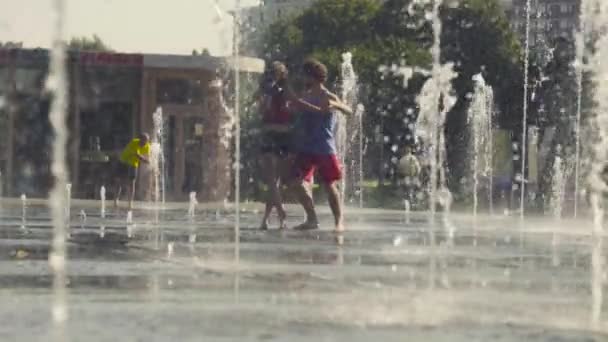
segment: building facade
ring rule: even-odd
[[[168,199],[185,200],[189,191],[196,191],[202,200],[224,200],[230,189],[231,177],[217,170],[229,170],[231,163],[230,144],[224,143],[222,129],[230,119],[229,111],[215,104],[222,101],[222,92],[217,89],[220,71],[229,71],[234,63],[226,59],[204,56],[153,55],[87,52],[70,52],[68,60],[69,86],[69,124],[70,136],[68,147],[70,177],[76,198],[95,198],[103,184],[111,197],[114,161],[127,142],[140,132],[149,132],[154,139],[153,113],[160,108],[163,113],[164,129],[163,134],[166,180],[165,188]],[[45,196],[52,185],[50,158],[52,131],[48,122],[50,98],[44,87],[49,61],[49,51],[43,50],[10,49],[0,51],[0,165],[3,195]],[[138,194],[140,199],[149,198],[153,176],[151,168],[143,168]],[[264,67],[263,61],[241,57],[240,70],[245,73],[260,73]]]

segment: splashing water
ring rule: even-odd
[[[586,34],[594,37],[594,49],[588,51],[589,59],[589,68],[592,72],[592,79],[594,88],[593,99],[596,104],[592,114],[591,123],[597,140],[593,147],[592,159],[589,181],[591,188],[591,200],[594,218],[594,234],[599,235],[603,230],[604,213],[603,208],[603,194],[608,191],[608,187],[603,178],[604,171],[608,154],[608,83],[604,80],[608,79],[608,63],[604,60],[608,53],[608,34],[606,30],[608,26],[608,2],[601,0],[584,0],[581,5],[583,18],[589,25]],[[584,37],[581,39],[587,39],[592,37]]]
[[[26,224],[27,212],[27,196],[24,194],[23,193],[20,197],[21,202],[22,206],[22,218],[21,216],[22,224],[24,225]]]
[[[127,235],[128,238],[132,238],[133,234],[133,212],[130,210],[129,210],[126,215]],[[158,231],[155,232],[158,233]]]
[[[167,245],[167,258],[172,258],[174,254],[174,244],[173,242],[169,242]]]
[[[560,155],[561,153],[561,147],[558,146],[558,151],[555,153],[557,154],[554,160],[553,171],[552,185],[551,198],[551,210],[555,218],[559,221],[562,217],[563,205],[565,197],[565,191],[567,179],[567,166],[566,164]]]
[[[160,204],[164,205],[166,197],[165,184],[165,177],[166,174],[165,169],[164,142],[165,129],[164,131],[164,120],[162,108],[159,106],[153,114],[153,123],[154,129],[151,147],[151,156],[155,179],[155,200],[156,210],[160,209]]]
[[[582,0],[579,21],[579,29],[575,36],[575,64],[577,91],[576,108],[575,138],[574,183],[574,217],[578,217],[578,211],[580,191],[581,191],[580,186],[581,177],[580,173],[581,159],[581,143],[580,145],[581,131],[582,101],[583,95],[583,74],[586,68],[585,61],[585,38],[587,34],[587,17],[588,9],[584,8],[590,2]]]
[[[447,187],[447,183],[445,166],[446,154],[444,127],[446,116],[457,101],[453,94],[451,82],[457,76],[453,69],[453,63],[441,64],[441,43],[442,23],[439,14],[439,9],[444,1],[440,0],[433,2],[432,12],[426,17],[431,17],[434,40],[431,50],[433,64],[429,79],[425,84],[417,99],[420,109],[417,126],[427,134],[422,138],[429,150],[431,171],[429,189],[429,201],[431,218],[436,213],[436,203],[441,203],[447,213],[451,204],[451,195]]]
[[[472,131],[471,152],[473,163],[471,168],[473,184],[473,215],[476,216],[478,212],[478,199],[480,178],[483,177],[489,180],[488,189],[490,208],[491,209],[493,200],[492,187],[492,128],[493,106],[493,91],[491,87],[486,84],[483,75],[479,74],[472,77],[475,83],[474,92],[468,114],[468,120]]]
[[[49,199],[53,225],[53,240],[49,260],[50,267],[53,273],[53,293],[52,316],[54,331],[54,340],[61,341],[66,340],[65,327],[68,315],[66,296],[66,227],[69,221],[69,205],[65,191],[71,189],[67,181],[67,167],[66,154],[68,135],[66,120],[67,106],[67,93],[66,60],[64,37],[65,9],[65,0],[53,0],[53,45],[46,88],[54,95],[49,117],[54,134],[51,169],[55,180]]]
[[[446,153],[444,126],[447,114],[457,102],[453,92],[451,82],[457,75],[454,71],[454,65],[450,62],[441,64],[441,42],[442,24],[438,9],[444,4],[442,0],[435,1],[427,0],[414,0],[409,7],[409,11],[413,13],[415,4],[432,3],[432,10],[424,16],[432,22],[434,40],[431,51],[433,65],[431,70],[425,70],[418,67],[400,66],[379,66],[379,73],[391,73],[402,76],[405,88],[414,74],[418,73],[428,77],[417,98],[417,102],[420,108],[416,122],[416,136],[424,145],[427,151],[430,163],[430,180],[428,184],[429,210],[431,218],[434,219],[437,202],[444,207],[444,213],[448,213],[452,202],[452,197],[447,187],[446,171],[445,167]]]
[[[241,157],[241,147],[240,104],[240,28],[241,0],[236,0],[234,17],[233,38],[234,81],[234,125],[235,147],[235,163],[234,167],[235,173],[235,190],[234,194],[235,212],[235,223],[234,227],[235,243],[235,267],[238,267],[240,259],[240,191]]]
[[[188,217],[189,221],[193,223],[195,219],[195,214],[196,206],[198,202],[196,198],[197,193],[195,192],[190,192],[189,197]]]
[[[346,185],[348,176],[348,166],[346,163],[346,156],[348,145],[348,139],[347,126],[348,122],[346,116],[342,113],[337,111],[333,114],[337,116],[337,129],[336,136],[338,154],[342,165],[345,170],[341,182],[341,199],[344,203],[346,195]],[[348,96],[354,91],[354,87],[356,83],[355,76],[351,61],[352,56],[349,52],[342,55],[343,61],[341,68],[342,86],[341,93],[342,101],[348,104],[349,100]]]
[[[101,186],[100,191],[101,208],[100,209],[100,216],[102,219],[106,217],[106,202],[105,204],[106,198],[106,191],[105,186]]]
[[[520,158],[521,158],[521,173],[519,178],[521,182],[520,189],[520,216],[523,220],[525,212],[525,194],[526,190],[525,183],[526,178],[525,176],[527,155],[526,157],[527,143],[527,130],[528,98],[529,74],[530,52],[530,35],[531,13],[531,0],[526,0],[525,15],[526,20],[525,27],[524,59],[524,90],[523,107],[522,130],[522,150]]]
[[[84,228],[84,224],[85,224],[87,220],[87,216],[85,211],[83,208],[79,213],[80,222],[81,224],[81,228]]]
[[[127,225],[129,225],[133,224],[133,213],[132,211],[128,211],[127,213],[126,220]]]
[[[351,200],[358,195],[359,207],[363,207],[363,156],[364,152],[363,127],[363,116],[365,109],[363,105],[358,103],[358,96],[359,89],[357,76],[352,63],[352,53],[348,52],[342,54],[343,61],[341,65],[341,95],[342,101],[355,110],[354,117],[348,118],[343,113],[337,113],[338,124],[337,129],[337,148],[345,171],[342,180],[341,189],[343,202],[347,199]]]

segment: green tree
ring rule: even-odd
[[[114,50],[102,40],[98,35],[95,34],[91,37],[82,36],[80,37],[74,37],[69,41],[68,45],[68,49],[72,50],[89,51],[110,52]]]
[[[500,127],[514,129],[520,127],[523,101],[523,75],[520,46],[516,36],[510,29],[507,19],[499,3],[493,0],[463,0],[458,7],[444,7],[441,12],[443,24],[442,45],[442,61],[452,61],[459,76],[453,81],[453,87],[459,100],[447,117],[446,126],[446,137],[448,153],[448,165],[450,172],[452,190],[458,188],[466,171],[461,162],[466,156],[468,133],[466,126],[466,117],[469,104],[469,95],[473,90],[473,75],[481,73],[488,84],[493,87],[499,112],[496,120]]]
[[[192,55],[195,56],[203,56],[207,57],[211,56],[211,55],[210,51],[206,48],[202,48],[199,53],[199,51],[193,48]]]

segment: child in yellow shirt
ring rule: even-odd
[[[149,163],[150,150],[149,135],[145,133],[141,133],[138,138],[132,139],[130,143],[125,147],[120,156],[118,166],[116,172],[116,188],[114,204],[117,208],[123,184],[127,184],[130,188],[129,193],[129,208],[132,210],[135,192],[135,188],[140,162]]]

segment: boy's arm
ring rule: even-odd
[[[337,109],[341,111],[345,114],[352,115],[353,113],[352,109],[347,105],[340,101],[330,101],[330,105],[332,109],[333,108]]]
[[[327,94],[330,100],[330,104],[331,108],[334,108],[339,110],[346,114],[351,115],[353,114],[353,110],[347,105],[335,94],[329,91],[327,88],[323,87],[323,88]]]
[[[296,106],[302,109],[317,113],[329,113],[330,109],[330,102],[328,97],[323,97],[321,100],[320,106],[317,106],[310,103],[301,98],[297,97],[289,87],[286,91],[286,95],[289,100]]]

